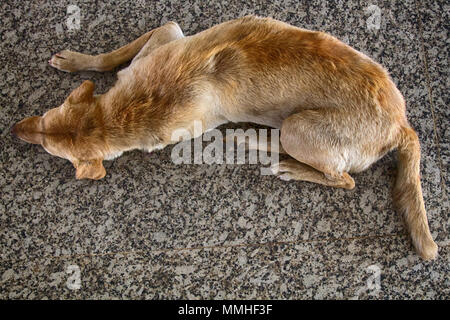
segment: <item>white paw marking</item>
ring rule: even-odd
[[[279,178],[284,181],[288,181],[292,179],[292,176],[288,173],[287,173],[280,175]]]
[[[270,168],[270,169],[272,173],[273,174],[275,175],[280,172],[280,168],[279,163],[275,163],[277,164],[273,164]]]

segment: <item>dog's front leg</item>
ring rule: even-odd
[[[132,42],[120,48],[109,53],[94,55],[85,54],[68,50],[64,50],[52,56],[49,62],[50,65],[62,71],[71,72],[86,70],[101,71],[108,71],[134,58],[134,61],[139,58],[145,56],[158,47],[176,39],[184,37],[180,27],[174,22],[169,22],[163,26],[150,31],[140,37]]]

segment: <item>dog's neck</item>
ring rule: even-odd
[[[161,144],[161,138],[160,131],[162,122],[159,110],[161,107],[153,103],[153,99],[147,90],[140,90],[138,85],[133,81],[126,83],[123,81],[118,81],[115,86],[106,93],[98,97],[98,106],[101,108],[103,116],[105,141],[112,153],[115,154],[134,149],[152,150],[157,146]]]

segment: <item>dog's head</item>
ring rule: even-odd
[[[100,179],[107,175],[102,163],[105,152],[104,151],[105,144],[104,137],[102,115],[97,100],[94,96],[94,83],[87,80],[71,93],[61,106],[48,111],[42,116],[35,116],[24,119],[15,125],[11,130],[12,134],[29,143],[36,144],[40,144],[48,153],[71,161],[76,169],[76,179]]]

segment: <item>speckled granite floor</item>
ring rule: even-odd
[[[450,298],[450,265],[449,205],[445,191],[449,156],[448,34],[449,6],[445,1],[340,1],[335,3],[322,1],[228,1],[206,5],[204,1],[109,1],[107,5],[94,1],[31,1],[29,5],[19,1],[1,1],[0,110],[0,249],[0,298],[7,298],[170,298],[278,298],[297,299],[320,298],[359,299],[376,298]],[[108,174],[103,181],[76,181],[70,162],[49,155],[39,147],[24,144],[10,137],[9,128],[22,117],[40,114],[57,105],[85,78],[96,82],[98,92],[103,92],[114,83],[115,72],[67,74],[53,69],[46,62],[52,54],[64,48],[91,53],[109,51],[170,20],[177,21],[186,34],[192,34],[223,21],[251,13],[273,17],[301,27],[327,31],[369,55],[388,68],[407,101],[409,119],[419,134],[422,145],[422,185],[432,233],[440,247],[438,261],[422,262],[414,252],[398,215],[393,211],[390,191],[396,172],[395,154],[390,154],[364,173],[354,175],[357,187],[351,191],[332,189],[309,183],[285,182],[270,176],[261,176],[257,165],[174,165],[170,159],[170,148],[151,154],[131,152],[112,162],[105,162]],[[77,4],[81,11],[80,30],[69,31],[66,25],[68,4]],[[381,15],[380,25],[376,27],[378,11]]]

